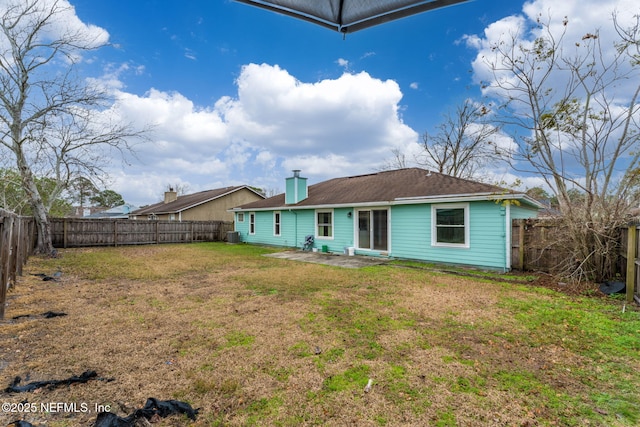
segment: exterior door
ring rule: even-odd
[[[357,245],[359,249],[364,249],[386,251],[388,250],[388,212],[385,208],[380,210],[362,210],[358,211],[358,243]]]

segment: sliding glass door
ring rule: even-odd
[[[364,249],[388,251],[388,211],[385,209],[373,210],[362,210],[358,211],[358,249]]]

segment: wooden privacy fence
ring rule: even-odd
[[[634,224],[630,224],[621,231],[621,249],[620,258],[621,260],[619,269],[625,272],[621,275],[625,278],[626,286],[626,301],[630,304],[634,299],[636,303],[640,304],[640,261],[639,257],[640,253],[640,241],[638,233],[638,225]]]
[[[562,244],[562,239],[558,235],[562,232],[562,228],[553,221],[548,220],[530,219],[517,219],[512,221],[512,268],[524,271],[539,271],[551,273],[555,273],[559,272],[560,266],[571,255]]]
[[[53,246],[61,248],[99,246],[142,245],[146,244],[202,242],[221,241],[225,240],[228,231],[233,231],[233,222],[217,221],[187,221],[183,222],[171,221],[148,221],[142,220],[106,219],[51,218],[51,225]]]
[[[563,265],[566,265],[571,255],[563,243],[561,235],[563,231],[561,227],[552,221],[535,219],[519,219],[512,222],[512,265],[514,269],[526,271],[538,271],[550,273],[558,273]],[[640,304],[640,292],[639,288],[640,278],[640,237],[637,232],[640,226],[633,224],[622,228],[620,234],[620,246],[619,261],[616,267],[616,275],[626,282],[626,299],[628,303],[635,301]]]
[[[29,256],[33,251],[35,244],[35,225],[32,218],[25,217],[21,217],[0,208],[0,321],[4,318],[6,302],[7,292],[10,288],[15,286],[16,281],[16,277],[22,274],[22,268],[26,263]]]

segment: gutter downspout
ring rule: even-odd
[[[506,247],[505,260],[505,272],[511,271],[511,264],[512,260],[511,253],[512,243],[511,214],[510,210],[511,204],[507,202],[505,213],[505,243]]]

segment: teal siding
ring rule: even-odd
[[[236,220],[236,229],[239,233],[242,242],[289,247],[302,247],[307,235],[315,235],[315,210],[281,210],[281,236],[274,236],[274,218],[273,211],[260,211],[254,212],[256,217],[255,226],[255,234],[249,234],[250,212],[244,212],[244,222],[240,223]],[[330,252],[343,252],[345,246],[353,246],[353,219],[348,217],[348,213],[353,209],[333,209],[333,239],[316,238],[314,246],[320,250],[324,244]]]
[[[244,236],[248,235],[249,225],[249,212],[243,212],[241,213],[235,213],[234,224],[234,230],[238,232],[241,239],[244,241]],[[241,214],[243,218],[242,222],[238,219]]]
[[[315,247],[321,249],[323,245],[327,246],[329,252],[344,253],[345,247],[349,247],[354,245],[353,239],[354,237],[354,226],[353,209],[349,208],[338,208],[333,210],[333,238],[331,239],[315,238]],[[351,217],[349,217],[348,213],[351,213]]]
[[[469,210],[469,247],[445,247],[432,245],[432,208],[431,204],[399,205],[391,206],[389,210],[390,231],[389,236],[389,256],[396,258],[412,259],[430,262],[460,264],[491,268],[503,269],[507,267],[507,243],[506,214],[507,208],[492,201],[466,203]],[[281,210],[281,236],[274,236],[274,218],[273,211],[254,211],[256,217],[255,234],[249,234],[250,212],[244,212],[244,221],[235,223],[242,242],[289,247],[302,248],[306,235],[316,235],[316,210],[307,209],[303,210]],[[333,238],[327,239],[316,237],[314,246],[320,250],[325,244],[329,252],[343,253],[345,248],[355,246],[355,228],[357,224],[355,210],[351,208],[337,208],[333,210]],[[510,205],[510,214],[513,219],[535,217],[537,211],[528,207]],[[357,250],[356,254],[378,256],[381,252]]]
[[[505,208],[493,202],[470,202],[469,207],[469,247],[450,247],[432,246],[431,215],[431,205],[415,205],[393,206],[391,216],[391,257],[404,258],[446,263],[462,264],[494,268],[506,268],[506,253]]]
[[[536,218],[538,215],[538,209],[526,206],[521,206],[523,205],[518,206],[512,203],[511,208],[511,219],[521,219]]]
[[[431,243],[431,206],[426,204],[419,205],[404,205],[392,207],[390,214],[391,227],[390,242],[390,255],[394,257],[422,260],[428,260],[430,255]]]
[[[249,234],[249,213],[245,214],[245,221],[246,225],[240,234],[240,239],[244,242],[289,247],[302,247],[304,240],[304,236],[313,230],[313,223],[309,224],[309,217],[313,220],[312,216],[306,215],[302,212],[284,210],[279,212],[281,213],[281,231],[280,236],[274,236],[274,218],[273,211],[255,211],[256,219],[255,234]]]
[[[314,235],[315,223],[314,210],[297,210],[292,212],[292,222],[294,222],[294,226],[297,230],[297,247],[302,248],[304,244],[307,235]]]

